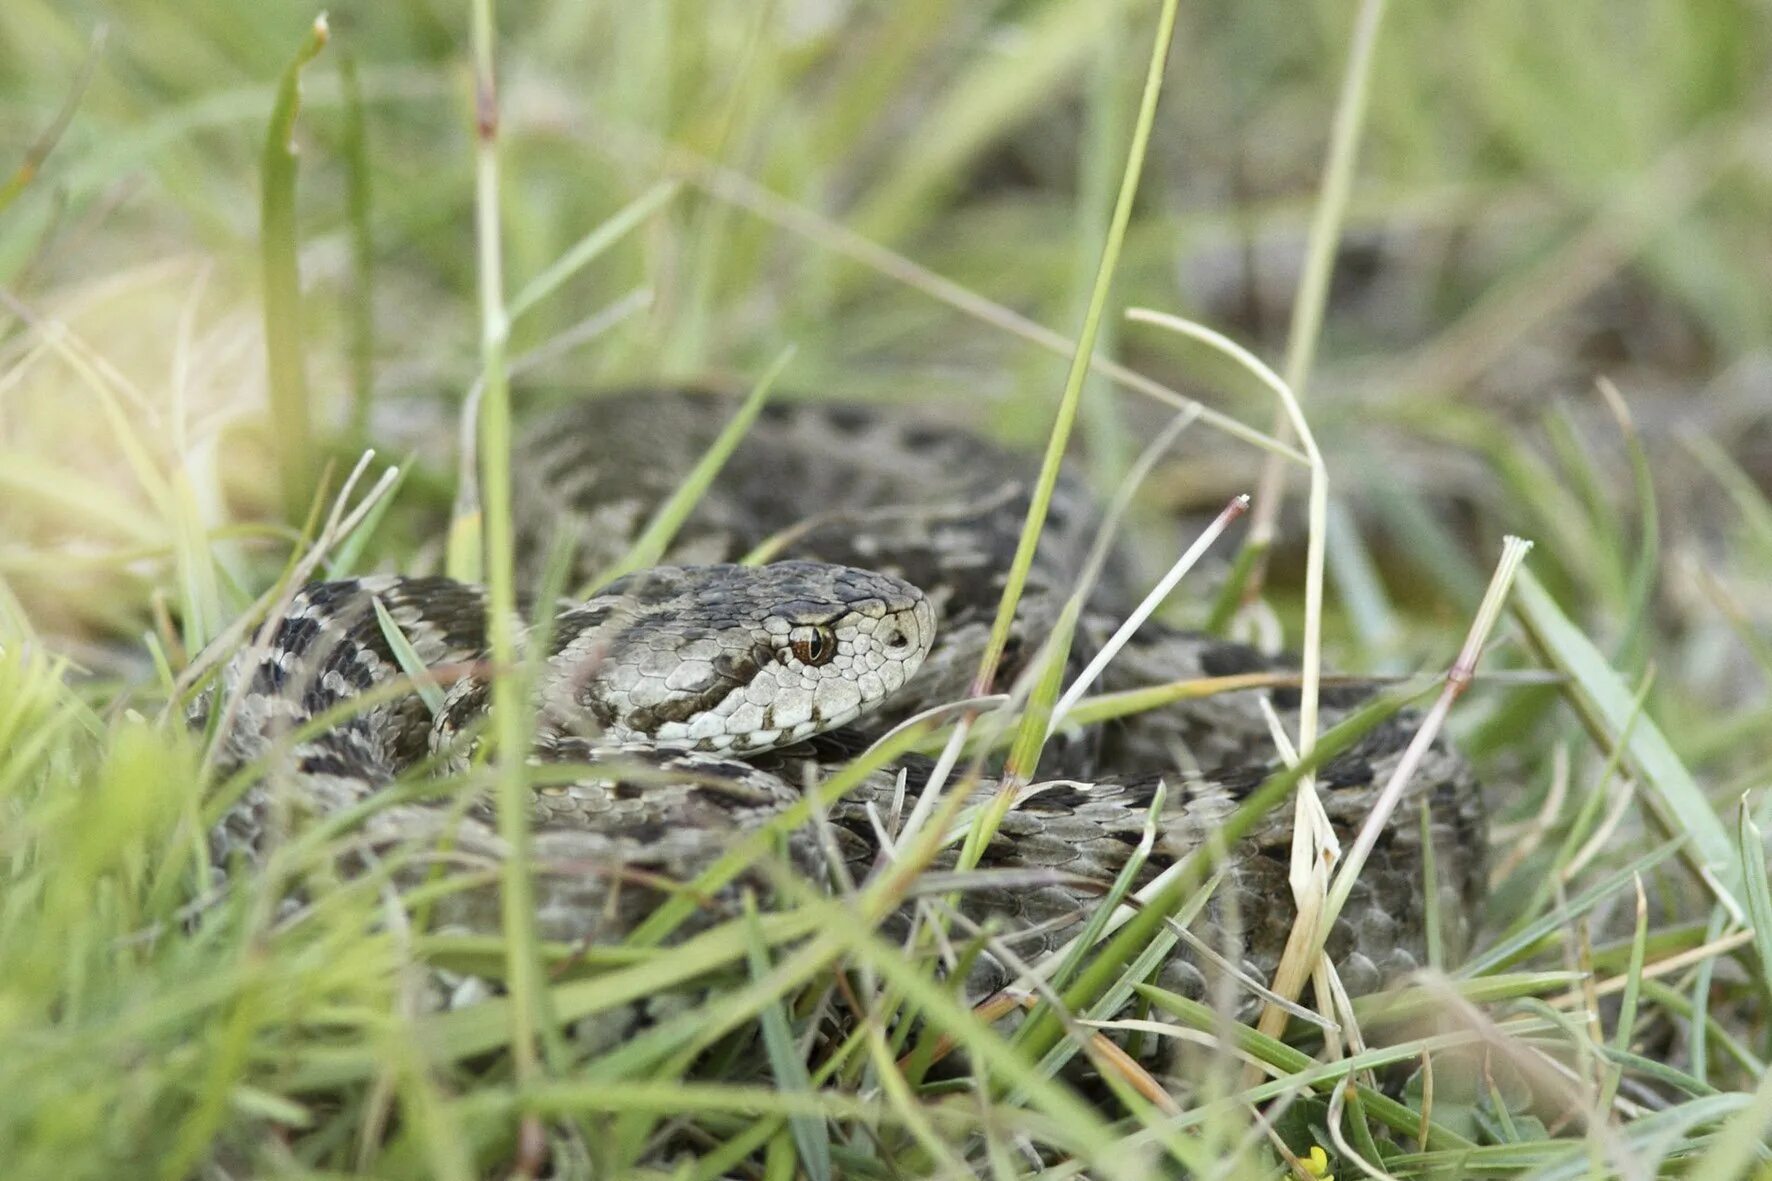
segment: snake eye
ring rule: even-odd
[[[796,627],[790,635],[791,652],[805,666],[818,667],[827,664],[835,655],[838,647],[835,634],[827,625]]]

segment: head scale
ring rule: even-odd
[[[781,746],[843,724],[876,707],[906,683],[928,653],[935,631],[934,609],[919,589],[895,577],[852,567],[795,560],[766,566],[658,567],[617,580],[592,600],[561,615],[557,625],[544,705],[552,722],[599,733],[608,741],[644,741],[699,750],[749,753]]]

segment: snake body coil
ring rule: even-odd
[[[632,928],[674,883],[691,879],[747,832],[778,816],[870,737],[916,710],[961,696],[982,650],[1028,502],[1032,463],[956,431],[836,403],[766,409],[678,534],[665,565],[620,579],[524,636],[534,658],[535,763],[560,765],[532,794],[539,926],[549,938],[609,940]],[[444,579],[377,577],[308,586],[276,625],[268,647],[237,657],[224,678],[223,764],[268,767],[214,834],[217,859],[259,856],[270,831],[360,808],[359,849],[379,859],[393,850],[493,871],[505,853],[485,797],[428,800],[388,786],[428,761],[471,776],[468,757],[487,706],[485,602],[480,589]],[[1167,799],[1139,885],[1199,845],[1269,771],[1274,756],[1254,690],[1158,710],[1052,743],[1038,782],[1019,793],[964,894],[963,911],[1004,922],[1003,946],[1025,961],[1067,940],[1143,838],[1159,780]],[[562,532],[575,542],[580,574],[608,568],[678,484],[723,424],[723,402],[710,394],[644,390],[578,404],[538,422],[517,464],[521,555],[534,567]],[[1365,991],[1422,960],[1426,909],[1421,813],[1429,805],[1443,935],[1454,949],[1462,941],[1482,871],[1482,800],[1466,764],[1442,747],[1420,768],[1329,941],[1350,991]],[[1271,971],[1290,926],[1290,808],[1235,846],[1194,931],[1257,977]],[[1063,479],[1014,625],[1003,684],[1031,659],[1072,589],[1097,521],[1070,475]],[[914,757],[867,779],[831,809],[829,831],[853,876],[865,875],[929,776],[929,764]],[[1273,668],[1254,650],[1149,625],[1107,671],[1108,689]],[[1410,735],[1406,717],[1383,723],[1322,771],[1319,788],[1330,820],[1348,841]],[[435,919],[480,930],[497,925],[491,888],[448,893]],[[420,695],[388,689],[402,678],[389,622],[445,693],[434,717]],[[1112,568],[1078,631],[1078,660],[1124,610]],[[1165,970],[1165,983],[1198,994],[1206,983],[1194,955],[1179,953]],[[799,831],[788,850],[802,870],[824,873],[814,836]],[[726,565],[767,541],[786,559],[756,568]],[[1328,721],[1360,699],[1327,697]]]

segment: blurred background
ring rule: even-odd
[[[1772,131],[1767,86],[1772,10],[1757,0],[1449,0],[1390,5],[1381,26],[1358,164],[1306,408],[1332,472],[1332,641],[1342,666],[1386,670],[1449,657],[1507,531],[1537,539],[1534,567],[1632,680],[1656,666],[1651,705],[1691,760],[1724,784],[1767,766],[1772,564]],[[634,227],[514,323],[517,407],[570,390],[663,376],[751,381],[791,342],[786,391],[921,404],[1024,443],[1045,436],[1067,362],[934,297],[937,280],[1074,337],[1119,180],[1156,17],[1150,0],[787,0],[753,3],[531,1],[498,6],[506,288],[515,292],[636,201]],[[276,84],[318,15],[314,6],[195,0],[6,0],[0,17],[0,292],[0,580],[12,615],[103,670],[116,641],[154,629],[186,645],[214,631],[191,623],[192,602],[223,619],[286,553],[275,515],[258,271],[262,148]],[[318,419],[347,457],[362,438],[419,461],[400,495],[416,520],[449,502],[451,419],[479,370],[467,5],[438,0],[335,6],[329,43],[303,74],[297,203],[308,373]],[[1138,304],[1202,320],[1280,366],[1356,5],[1243,0],[1185,4],[1101,350],[1155,379],[1266,430],[1273,405],[1210,374],[1170,336],[1119,315]],[[1156,474],[1142,529],[1166,555],[1196,517],[1255,484],[1261,453],[1201,423]],[[1170,409],[1101,382],[1092,388],[1079,450],[1105,488]],[[434,562],[422,525],[380,537],[391,565]],[[1275,603],[1288,620],[1297,564],[1283,546],[1274,568]],[[1544,703],[1518,693],[1489,719],[1502,735]],[[191,557],[191,537],[226,540],[219,575]]]

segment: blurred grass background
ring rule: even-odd
[[[1341,668],[1391,670],[1448,658],[1503,532],[1536,538],[1532,568],[1610,659],[1723,815],[1750,788],[1764,826],[1772,761],[1772,506],[1772,10],[1756,0],[1455,0],[1389,6],[1307,411],[1333,473],[1331,645]],[[636,200],[650,211],[513,325],[518,411],[546,392],[656,377],[757,376],[788,343],[798,348],[783,387],[927,406],[1029,445],[1045,437],[1065,363],[847,256],[852,231],[1040,324],[1075,333],[1120,174],[1155,7],[1140,0],[785,0],[756,4],[531,2],[499,7],[506,286],[515,293]],[[179,776],[131,716],[266,583],[286,554],[268,424],[259,271],[260,156],[275,87],[318,10],[282,2],[7,0],[0,8],[0,598],[8,665],[9,792],[77,779],[143,825],[93,833],[65,874],[42,838],[70,801],[17,827],[8,846],[47,894],[13,890],[9,942],[37,933],[0,1010],[37,1063],[77,1062],[100,1026],[36,1026],[42,1006],[77,1014],[82,996],[119,1021],[171,1004],[205,952],[176,943],[107,978],[101,949],[70,992],[68,939],[98,883],[132,865],[112,935],[173,915],[189,861],[163,858],[153,842],[179,821],[140,776]],[[466,4],[395,0],[333,8],[330,43],[303,75],[296,212],[311,409],[341,458],[363,437],[418,463],[365,562],[408,570],[440,560],[432,523],[451,493],[451,417],[479,371]],[[1112,308],[1147,305],[1203,320],[1278,363],[1353,18],[1346,4],[1220,1],[1185,6]],[[1475,694],[1458,722],[1513,824],[1576,784],[1498,894],[1498,909],[1530,896],[1602,826],[1607,756],[1542,689]],[[169,1162],[199,1160],[212,1131],[232,1118],[291,1118],[285,1097],[232,1083],[252,1033],[181,1014],[156,1026],[162,1060],[125,1121],[139,1132],[168,1110]],[[1256,477],[1260,454],[1197,424],[1158,475],[1142,528],[1158,553]],[[1273,408],[1219,384],[1170,340],[1112,315],[1102,351],[1262,428]],[[70,1067],[14,1076],[41,1091],[32,1111],[98,1163],[120,1150],[85,1139],[129,1089]],[[1091,388],[1083,449],[1105,488],[1167,412],[1103,383]],[[315,945],[277,953],[284,1000],[360,986],[383,1006],[389,970]],[[1654,875],[1657,930],[1701,934],[1684,887]],[[1601,865],[1628,864],[1650,841],[1635,813],[1605,836]],[[1296,619],[1295,550],[1281,550],[1271,598],[1282,622]],[[1765,1057],[1763,1001],[1732,1027]],[[213,1041],[182,1065],[171,1047],[196,1028]]]

